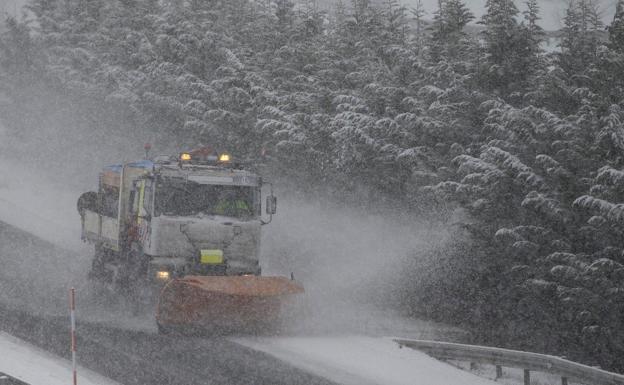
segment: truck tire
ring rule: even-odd
[[[107,256],[106,251],[99,243],[94,246],[94,254],[91,267],[91,271],[89,273],[89,278],[91,279],[100,280],[104,281],[107,274],[105,267],[106,260]]]

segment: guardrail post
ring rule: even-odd
[[[561,384],[564,385],[568,385],[568,379],[565,377],[561,377]]]
[[[524,369],[524,385],[530,385],[530,370],[526,369]]]
[[[73,385],[77,385],[76,357],[76,334],[75,329],[76,331],[75,312],[75,289],[72,287],[70,290],[70,312],[71,334],[71,347],[72,367]]]
[[[502,366],[498,365],[496,365],[496,379],[497,379],[501,378],[503,374],[502,370]]]

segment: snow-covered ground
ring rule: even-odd
[[[0,158],[0,220],[33,234],[60,247],[74,251],[85,250],[85,245],[80,240],[80,220],[76,208],[76,201],[79,193],[63,189],[61,182],[48,175],[34,171],[19,163],[6,159]]]
[[[358,336],[350,336],[342,337],[332,336],[330,337],[292,337],[251,339],[247,338],[236,339],[238,343],[269,354],[294,366],[321,376],[341,384],[350,385],[367,385],[371,384],[402,385],[490,385],[495,383],[434,359],[420,352],[407,348],[401,348],[389,338],[378,338]]]
[[[0,331],[0,372],[4,373],[32,385],[66,385],[71,383],[72,377],[71,362],[63,359],[33,346],[17,338]],[[78,367],[77,371],[78,375],[78,383],[82,385],[119,385],[119,384],[96,373],[82,367]]]

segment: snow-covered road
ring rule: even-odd
[[[239,339],[235,341],[249,347],[268,353],[301,369],[308,371],[344,385],[371,385],[375,384],[394,385],[492,385],[494,382],[481,378],[434,359],[420,352],[407,348],[401,349],[391,338],[378,338],[362,336],[333,336],[329,337],[281,337],[275,338]]]

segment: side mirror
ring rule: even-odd
[[[275,196],[271,195],[266,197],[266,213],[270,215],[272,215],[276,213],[277,203],[277,199]]]
[[[84,211],[87,210],[99,213],[99,194],[96,192],[87,192],[82,194],[79,198],[77,202],[77,208],[79,213],[83,216]]]

